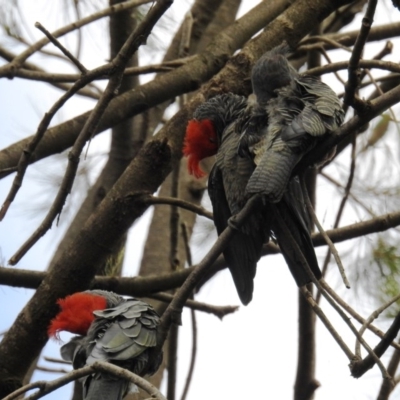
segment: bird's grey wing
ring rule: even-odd
[[[109,322],[103,333],[99,332],[100,337],[96,340],[92,350],[87,360],[87,364],[90,364],[97,360],[120,362],[129,364],[129,369],[138,374],[142,374],[141,365],[142,359],[137,359],[148,349],[157,345],[157,327],[159,323],[159,317],[152,307],[145,303],[135,299],[128,299],[115,307],[100,311],[96,311],[95,314],[100,320],[108,320]],[[156,360],[157,366],[147,366],[150,372],[158,368],[159,360]]]
[[[330,133],[339,127],[344,122],[344,112],[342,104],[335,92],[327,85],[315,77],[307,75],[300,75],[296,81],[297,85],[301,88],[307,101],[313,105],[313,112],[318,115],[325,128],[325,133]]]
[[[251,301],[254,286],[253,281],[256,271],[256,266],[261,254],[255,250],[255,245],[252,238],[248,235],[240,231],[238,231],[225,248],[223,252],[226,261],[232,276],[237,292],[242,303],[246,305]],[[209,178],[208,189],[213,208],[214,222],[219,236],[228,225],[228,219],[232,216],[225,194],[222,178],[221,170],[215,164]]]
[[[273,123],[272,119],[268,129],[265,144],[261,141],[259,148],[255,150],[256,154],[255,161],[257,165],[248,182],[246,189],[247,195],[253,195],[257,193],[262,193],[268,202],[278,202],[282,197],[290,178],[292,170],[301,158],[301,153],[297,151],[293,151],[292,147],[287,145],[281,136],[282,125]]]
[[[209,179],[209,193],[213,206],[215,226],[219,235],[227,227],[229,218],[239,212],[246,203],[245,188],[248,180],[254,167],[251,160],[238,156],[237,149],[240,135],[234,131],[234,127],[230,126],[224,133],[223,140],[217,156],[217,160]],[[256,272],[256,265],[261,256],[262,247],[269,237],[269,228],[263,225],[264,219],[259,215],[252,215],[244,226],[234,236],[225,249],[223,253],[233,278],[237,291],[242,303],[246,305],[251,301],[254,286],[253,282]]]

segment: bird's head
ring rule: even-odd
[[[285,42],[282,45],[278,46],[267,52],[256,62],[252,70],[252,77],[251,77],[253,89],[259,103],[265,105],[272,97],[276,97],[275,90],[288,85],[292,78],[292,74],[296,72],[288,62],[287,57],[290,53],[290,48]]]
[[[209,99],[198,107],[193,114],[193,119],[189,121],[186,129],[186,133],[183,150],[183,154],[188,157],[188,165],[189,173],[198,178],[205,176],[205,172],[201,168],[199,164],[202,159],[215,155],[218,151],[223,135],[225,128],[239,117],[246,108],[247,102],[247,98],[231,93],[225,93]]]
[[[197,119],[193,119],[189,121],[186,129],[186,133],[183,150],[183,154],[188,158],[188,172],[198,178],[205,176],[205,172],[201,168],[199,163],[203,159],[216,154],[218,149],[217,135],[213,121],[209,119],[205,119],[201,120]]]
[[[103,310],[107,308],[107,299],[103,296],[87,292],[80,292],[68,296],[63,299],[59,299],[57,302],[61,309],[54,319],[52,319],[48,328],[48,333],[49,337],[59,338],[59,332],[66,331],[76,334],[85,335],[95,318],[94,311],[99,310]]]

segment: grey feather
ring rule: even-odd
[[[96,290],[88,293],[105,297],[107,301],[107,309],[94,311],[95,318],[90,327],[86,336],[78,336],[73,338],[61,348],[62,357],[73,362],[74,368],[79,368],[93,363],[98,360],[109,362],[129,370],[139,375],[152,374],[156,372],[162,360],[162,353],[150,365],[148,352],[157,344],[157,329],[159,322],[159,317],[153,308],[148,304],[136,299],[126,299],[114,293]],[[84,400],[120,400],[127,392],[131,386],[129,382],[104,373],[96,373],[84,380]]]
[[[247,200],[244,190],[254,168],[253,162],[246,158],[239,157],[237,151],[240,135],[240,129],[237,129],[236,123],[248,113],[248,101],[243,97],[229,93],[217,96],[202,104],[194,113],[195,119],[207,119],[212,120],[216,128],[219,148],[214,166],[208,181],[208,190],[213,207],[214,215],[214,222],[219,235],[227,227],[229,219],[243,207]],[[223,252],[226,261],[228,265],[239,296],[243,304],[247,304],[252,300],[253,286],[253,280],[255,276],[257,262],[261,256],[262,245],[268,241],[269,235],[268,223],[266,221],[264,226],[258,222],[263,221],[263,215],[254,215],[240,230],[227,246]]]
[[[287,45],[281,45],[262,56],[255,64],[252,75],[253,86],[259,106],[263,107],[268,117],[268,126],[264,139],[260,140],[254,151],[256,168],[248,183],[246,191],[249,196],[259,193],[263,194],[268,202],[277,202],[281,199],[290,179],[293,169],[303,156],[315,146],[319,140],[329,135],[343,123],[344,113],[340,100],[330,87],[314,77],[300,74],[290,65],[286,57],[289,51]],[[247,122],[250,126],[252,119],[259,118],[259,112]],[[246,147],[248,143],[244,142],[239,144],[239,148]]]

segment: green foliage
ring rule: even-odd
[[[400,251],[398,246],[385,241],[383,237],[379,237],[376,245],[373,249],[373,260],[380,269],[380,277],[376,282],[376,286],[377,296],[381,303],[385,303],[400,293]],[[386,316],[392,318],[400,311],[400,301],[396,301],[395,306],[390,307],[386,313]]]

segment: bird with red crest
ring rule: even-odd
[[[93,290],[73,294],[57,301],[60,311],[51,322],[48,328],[49,337],[59,338],[60,331],[66,331],[79,335],[74,337],[67,343],[61,347],[61,355],[64,360],[72,362],[74,370],[92,364],[96,361],[105,361],[127,369],[140,376],[155,374],[162,361],[162,354],[152,358],[149,351],[157,345],[157,329],[160,320],[158,314],[149,304],[133,298],[126,299],[112,292],[100,290]],[[138,390],[130,382],[103,372],[97,372],[85,378],[83,386],[83,399],[88,400],[121,400],[129,390]]]

